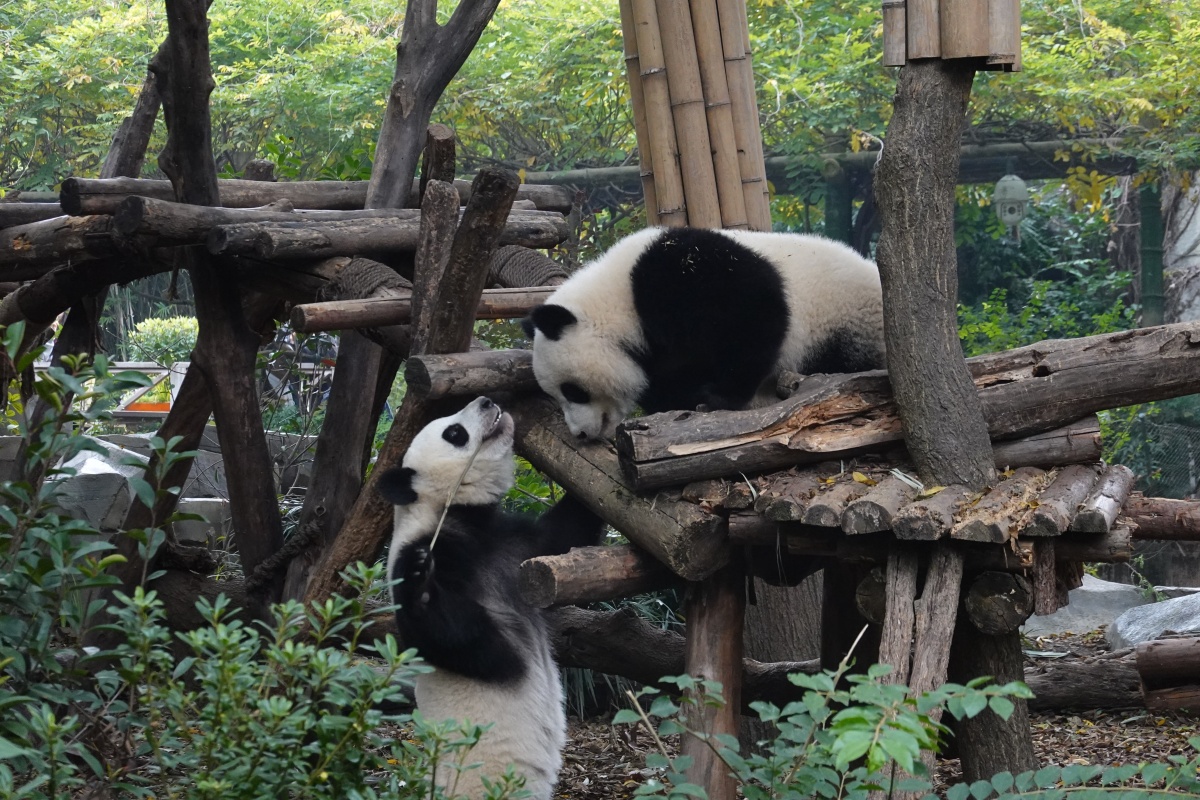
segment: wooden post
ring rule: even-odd
[[[685,669],[689,675],[722,683],[725,704],[719,708],[701,705],[688,712],[687,722],[690,727],[712,736],[724,734],[737,738],[741,691],[742,643],[745,605],[744,576],[740,563],[736,559],[712,576],[690,586],[685,604],[688,623],[685,654]],[[706,788],[710,800],[736,800],[737,782],[709,745],[693,736],[685,736],[681,743],[681,754],[694,758],[688,773],[689,781]]]

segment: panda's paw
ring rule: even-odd
[[[404,565],[403,579],[405,584],[409,587],[409,592],[419,598],[420,602],[425,603],[429,601],[428,584],[432,577],[434,562],[432,554],[428,547],[424,546],[413,547],[409,553]]]

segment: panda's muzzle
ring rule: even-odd
[[[500,406],[489,398],[485,397],[481,397],[479,402],[481,411],[487,421],[489,414],[491,417],[488,430],[483,434],[483,441],[487,441],[496,437],[502,434],[505,428],[503,421],[504,413]]]

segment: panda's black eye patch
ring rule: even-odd
[[[577,404],[586,404],[591,401],[591,397],[589,393],[577,384],[572,382],[566,382],[560,385],[560,391],[565,399],[569,402]]]
[[[446,428],[443,432],[442,438],[449,443],[457,447],[465,446],[469,440],[470,436],[466,429],[461,424],[455,423]]]

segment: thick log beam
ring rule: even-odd
[[[690,580],[699,580],[711,574],[725,564],[729,557],[724,519],[682,499],[677,492],[662,492],[653,497],[641,497],[622,480],[615,453],[605,443],[581,442],[568,431],[556,406],[546,397],[521,398],[510,410],[517,423],[515,446],[517,452],[583,502],[595,513],[678,575]]]
[[[0,202],[0,229],[12,227],[47,220],[64,215],[60,205],[56,203],[10,202]]]
[[[228,208],[255,208],[287,199],[296,209],[314,209],[358,211],[366,206],[368,181],[315,181],[271,182],[231,179],[220,179],[218,183],[219,205]],[[159,200],[174,201],[174,195],[169,181],[131,178],[89,179],[72,177],[62,181],[60,202],[64,212],[73,216],[115,213],[119,205],[129,196],[140,196]],[[532,201],[539,210],[566,213],[571,210],[574,193],[566,187],[522,184],[518,190],[518,199]],[[456,180],[454,184],[463,203],[469,201],[472,188],[472,181]],[[405,207],[419,208],[419,183],[414,180]]]
[[[398,296],[381,300],[376,298],[309,303],[293,307],[291,319],[293,327],[300,332],[314,332],[405,324],[412,320],[411,297]],[[554,286],[516,289],[485,289],[475,312],[475,319],[511,319],[523,317],[532,309],[542,304],[554,291]],[[491,358],[505,370],[517,359],[524,358],[532,368],[532,355],[522,356],[506,355],[523,351],[496,351],[506,356],[481,358],[476,368],[486,369]],[[455,364],[452,360],[438,367],[448,372],[453,370]]]
[[[1188,686],[1200,689],[1200,637],[1162,639],[1140,643],[1136,649],[1136,667],[1144,690],[1150,691]]]
[[[742,411],[670,412],[625,421],[615,440],[626,472],[638,490],[648,488],[852,456],[885,443],[901,441],[901,427],[885,372],[850,375],[821,375],[805,378],[790,398],[770,407]],[[1053,340],[1006,352],[977,357],[968,361],[992,438],[1009,439],[1050,430],[1101,410],[1200,392],[1200,322],[1188,322],[1069,340]]]
[[[575,548],[565,554],[531,559],[521,564],[518,580],[522,597],[532,606],[542,608],[557,605],[604,601],[665,588],[678,580],[663,564],[631,544],[580,548]]]
[[[111,237],[111,218],[106,216],[69,217],[61,216],[0,230],[0,281],[20,281],[36,279],[58,265],[117,255],[118,251]]]
[[[1123,512],[1136,526],[1133,534],[1136,539],[1194,541],[1200,541],[1200,501],[1149,497],[1134,495],[1126,502]]]
[[[536,379],[533,373],[531,352],[520,350],[474,351],[460,354],[415,356],[406,361],[405,374],[409,391],[418,393],[430,400],[453,396],[468,397],[503,392],[532,391],[537,389]],[[486,302],[488,290],[484,292]]]
[[[1089,495],[1083,502],[1071,523],[1070,530],[1085,533],[1099,533],[1108,531],[1112,526],[1132,490],[1135,479],[1132,470],[1122,465],[1111,465],[1104,470]]]

